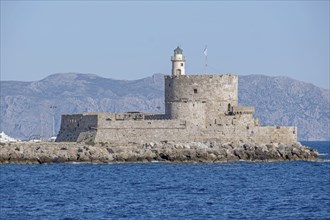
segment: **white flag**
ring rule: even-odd
[[[207,46],[205,46],[204,52],[203,52],[206,57],[207,55]]]

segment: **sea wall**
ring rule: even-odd
[[[292,143],[296,141],[297,141],[297,127],[293,126],[259,126],[254,130],[256,135],[255,141],[257,142],[261,142],[263,141],[269,143],[275,143],[279,142],[286,143]]]
[[[136,142],[140,143],[152,140],[162,141],[160,140],[179,140],[187,137],[183,136],[186,132],[186,122],[182,120],[146,120],[136,121],[132,120],[116,121],[108,121],[99,119],[98,129],[95,137],[94,142],[122,142],[126,143],[131,142]]]
[[[102,143],[95,144],[93,143],[67,143],[63,142],[59,143],[42,142],[38,143],[23,142],[9,143],[0,143],[0,164],[33,164],[56,163],[71,163],[76,162],[99,163],[132,162],[147,162],[158,161],[181,162],[221,162],[244,161],[262,161],[266,162],[271,161],[300,160],[317,160],[318,152],[310,148],[303,146],[299,143],[287,145],[283,144],[263,144],[236,142],[231,142],[223,143],[211,141],[207,142],[184,142],[180,143],[174,142],[151,142],[140,144],[126,144],[122,145],[118,144]]]
[[[61,129],[56,140],[58,142],[119,142],[123,143],[134,142],[140,143],[154,141],[174,141],[178,142],[191,141],[201,142],[206,141],[228,142],[233,141],[252,141],[260,144],[271,143],[281,143],[288,144],[297,142],[297,128],[285,126],[259,126],[251,114],[246,114],[228,115],[216,119],[205,127],[203,123],[198,123],[198,120],[204,120],[206,118],[194,116],[195,120],[165,119],[167,120],[146,120],[144,113],[127,113],[123,114],[107,113],[83,113],[85,114],[67,115],[62,115]]]

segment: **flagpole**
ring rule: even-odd
[[[205,60],[205,74],[207,74],[207,45],[206,45],[204,50]]]
[[[205,72],[207,75],[207,54],[205,57]]]

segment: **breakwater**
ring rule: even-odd
[[[41,142],[37,143],[23,142],[18,142],[14,143],[1,143],[0,148],[0,164],[36,164],[59,163],[85,162],[90,163],[140,162],[164,161],[177,162],[220,162],[245,161],[274,161],[297,160],[318,160],[318,152],[297,142],[289,145],[281,144],[264,144],[233,142],[229,143],[209,142],[187,142],[183,143],[169,142],[151,142],[142,144],[132,143],[123,144],[105,143],[57,143]]]

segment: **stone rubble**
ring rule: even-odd
[[[103,164],[121,162],[145,162],[162,161],[183,163],[196,162],[223,162],[246,161],[255,161],[268,162],[279,161],[302,160],[313,161],[318,159],[318,152],[297,142],[289,145],[281,144],[263,144],[236,142],[225,143],[213,142],[186,142],[182,143],[174,142],[150,142],[142,144],[134,143],[123,144],[107,143],[72,143],[64,142],[60,143],[42,142],[34,143],[28,142],[6,143],[0,143],[0,164],[36,164],[69,163],[77,162],[86,163],[96,163]]]

